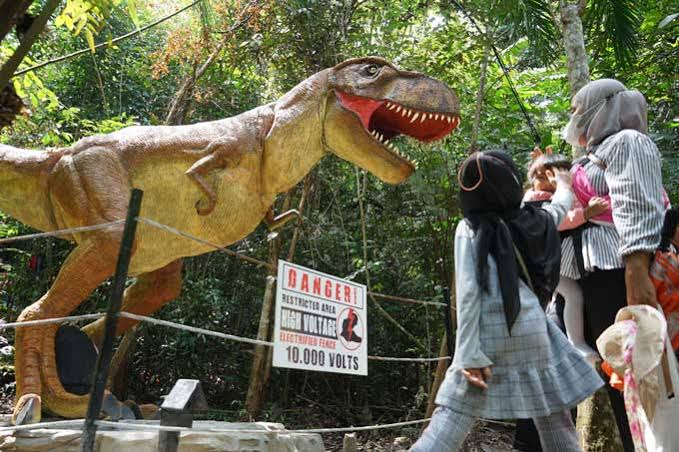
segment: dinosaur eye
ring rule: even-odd
[[[372,64],[365,67],[365,73],[370,76],[372,77],[376,76],[379,72],[380,68],[376,65]]]

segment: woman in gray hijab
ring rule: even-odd
[[[613,323],[618,310],[627,304],[656,304],[655,290],[648,275],[650,260],[659,243],[665,208],[662,196],[661,160],[658,149],[647,133],[647,104],[642,94],[635,90],[629,90],[620,82],[609,78],[588,83],[573,97],[571,118],[563,133],[564,139],[571,144],[586,147],[587,156],[575,163],[581,165],[597,196],[610,195],[613,221],[610,226],[586,222],[580,233],[564,239],[562,246],[562,275],[579,280],[584,296],[584,313],[588,329],[589,345],[595,348],[595,341],[602,332]],[[611,400],[626,451],[634,451],[621,394],[608,387]]]

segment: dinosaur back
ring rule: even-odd
[[[50,170],[61,155],[59,151],[52,152],[48,151],[26,150],[0,144],[0,210],[30,226],[42,231],[48,231],[56,228],[48,195],[47,182]]]

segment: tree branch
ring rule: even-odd
[[[413,335],[409,332],[384,309],[374,296],[372,291],[370,275],[368,265],[367,243],[366,232],[365,218],[363,202],[364,190],[361,190],[360,175],[358,168],[355,168],[356,172],[357,186],[357,193],[359,205],[363,248],[363,260],[366,279],[366,285],[368,289],[368,295],[373,302],[377,309],[379,314],[391,323],[423,350],[428,351],[425,345]]]

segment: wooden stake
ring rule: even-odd
[[[347,433],[344,435],[343,444],[343,452],[357,452],[357,441],[355,435],[355,433]]]

